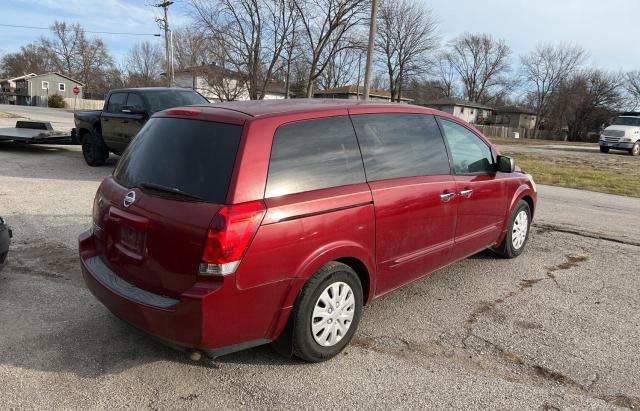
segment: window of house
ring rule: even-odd
[[[64,83],[58,83],[58,90],[61,91],[65,91],[66,87],[66,84]]]
[[[364,159],[366,175],[368,181],[417,176],[450,174],[450,167],[444,142],[436,121],[433,116],[418,114],[406,114],[376,114],[354,115],[352,119]]]
[[[479,137],[474,133],[465,127],[455,122],[440,118],[443,130],[450,149],[453,162],[453,169],[456,174],[486,174],[494,171],[493,164],[493,156],[490,147]]]
[[[460,109],[460,113],[464,114],[464,107],[461,107]]]
[[[49,82],[47,81],[42,81],[42,89],[44,90],[48,90],[49,88]]]
[[[364,170],[362,159],[352,124],[348,116],[346,116],[296,122],[280,126],[274,136],[265,197],[272,197],[332,187],[365,182]]]

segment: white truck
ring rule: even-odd
[[[612,124],[604,129],[600,136],[599,144],[601,152],[606,153],[611,149],[628,151],[631,155],[636,156],[640,155],[640,113],[625,113],[615,119]]]

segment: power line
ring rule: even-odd
[[[153,36],[160,37],[160,34],[152,33],[143,33],[121,32],[94,31],[84,30],[83,28],[84,33],[101,34],[120,35],[143,36]],[[29,29],[48,30],[52,30],[48,27],[26,26],[21,25],[1,24],[0,23],[0,27],[23,28]]]

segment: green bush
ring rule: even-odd
[[[65,107],[64,100],[62,96],[58,94],[53,94],[48,96],[48,107],[57,108],[63,108]]]

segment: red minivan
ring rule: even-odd
[[[111,177],[104,179],[94,199],[92,228],[79,236],[81,268],[88,288],[114,315],[171,344],[204,351],[213,357],[270,342],[280,351],[308,361],[321,361],[335,356],[350,342],[360,320],[363,305],[446,266],[488,248],[507,259],[520,255],[526,244],[536,203],[536,188],[531,177],[518,169],[510,158],[501,155],[474,127],[445,113],[411,105],[330,100],[288,100],[279,101],[239,102],[170,109],[153,115],[120,159]]]

